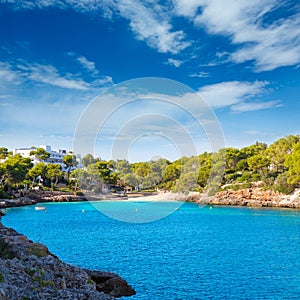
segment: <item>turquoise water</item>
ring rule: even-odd
[[[4,224],[26,235],[31,239],[46,244],[52,252],[68,263],[92,269],[106,270],[116,272],[128,281],[137,291],[137,295],[128,299],[300,299],[300,211],[284,210],[237,208],[229,207],[199,208],[194,204],[186,203],[167,217],[156,222],[140,224],[122,222],[109,218],[98,211],[89,203],[75,203],[45,204],[47,211],[35,211],[34,206],[10,209],[2,220]],[[169,209],[176,202],[161,204],[144,202],[131,204],[132,214],[139,214],[146,208],[156,210],[159,204],[161,210]],[[102,202],[97,204],[108,210],[129,212],[128,204],[120,202]]]

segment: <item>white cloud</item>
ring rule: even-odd
[[[97,87],[101,86],[100,87],[112,85],[113,84],[113,80],[111,76],[103,76],[98,79],[96,79],[92,82],[92,86]]]
[[[188,76],[193,77],[205,78],[210,77],[212,76],[207,72],[197,72],[199,73],[195,73]]]
[[[54,66],[50,65],[43,65],[34,63],[36,64],[19,65],[19,67],[23,72],[26,77],[36,82],[43,83],[62,88],[82,90],[87,90],[91,88],[89,83],[79,78],[74,78],[72,74],[68,74],[64,76],[60,75],[58,71]]]
[[[197,11],[197,10],[201,5],[201,1],[197,0],[173,0],[174,4],[174,9],[176,13],[176,14],[187,17],[194,17]]]
[[[18,71],[13,70],[12,65],[6,62],[0,62],[0,88],[4,89],[7,85],[11,85],[11,84],[15,85],[19,84],[20,80],[20,75]]]
[[[74,60],[78,63],[93,76],[97,76],[99,75],[99,71],[96,67],[95,62],[88,60],[85,56],[79,55],[73,52],[68,52],[66,54],[74,58]]]
[[[174,66],[178,68],[179,67],[183,64],[183,61],[171,58],[169,58],[166,63],[167,64]]]
[[[269,83],[259,81],[253,82],[249,82],[232,81],[228,82],[224,82],[216,84],[205,86],[199,89],[200,95],[213,107],[217,108],[229,106],[240,103],[247,99],[251,98],[255,96],[258,96],[265,92],[264,88]]]
[[[157,49],[158,52],[176,54],[190,46],[190,42],[184,41],[185,35],[182,30],[172,31],[172,27],[170,23],[170,19],[169,12],[155,1],[149,3],[136,0],[123,0],[116,3],[116,8],[122,16],[130,21],[130,27],[135,34],[137,39],[146,41],[147,44],[151,47]]]
[[[93,90],[91,89],[112,85],[114,80],[109,76],[96,76],[99,71],[95,68],[93,68],[93,62],[89,61],[82,56],[80,56],[80,61],[84,64],[86,69],[88,68],[94,77],[92,81],[88,82],[82,79],[80,74],[74,74],[70,73],[62,74],[57,68],[52,65],[45,65],[33,62],[32,64],[22,60],[20,60],[16,63],[0,62],[0,92],[5,93],[9,93],[13,86],[20,86],[21,83],[30,82],[41,83],[65,89],[71,89],[84,91]]]
[[[278,19],[270,23],[265,22],[268,16],[277,9],[285,10],[286,1],[271,0],[259,1],[261,0],[246,1],[226,0],[228,1],[208,0],[197,1],[178,0],[174,0],[177,14],[187,17],[193,21],[196,26],[205,27],[208,33],[213,34],[220,34],[228,37],[233,44],[240,45],[239,49],[231,54],[230,59],[235,62],[240,63],[254,60],[256,71],[263,71],[272,70],[282,66],[287,66],[296,64],[300,62],[300,15],[296,9],[294,15],[284,18]],[[198,14],[198,8],[202,10]]]
[[[51,7],[57,7],[61,9],[65,9],[71,7],[79,11],[87,12],[101,9],[107,5],[104,4],[112,1],[103,1],[103,3],[101,3],[97,0],[83,0],[79,1],[69,0],[41,0],[37,1],[33,0],[0,0],[0,3],[8,3],[14,5],[15,8],[20,9],[33,9],[37,8],[41,9]]]
[[[98,75],[99,73],[99,71],[97,70],[94,62],[90,61],[85,57],[83,56],[81,56],[77,58],[77,61],[86,69],[94,75]]]
[[[264,102],[255,103],[257,102],[255,102],[250,103],[244,102],[236,104],[231,107],[232,111],[241,112],[255,111],[264,109],[275,108],[283,106],[280,101],[276,100],[272,101]]]

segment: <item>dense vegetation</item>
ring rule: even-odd
[[[189,157],[183,157],[173,162],[163,159],[148,162],[130,163],[126,160],[104,161],[89,154],[82,158],[83,168],[76,168],[77,164],[76,157],[71,153],[64,157],[64,163],[67,171],[63,172],[60,164],[46,164],[45,160],[49,157],[46,152],[38,149],[32,153],[40,162],[33,166],[29,158],[24,158],[19,155],[14,155],[5,148],[0,148],[0,158],[2,162],[0,166],[0,176],[1,180],[0,191],[0,196],[5,197],[14,189],[38,186],[55,189],[59,182],[65,182],[73,191],[86,190],[91,190],[100,192],[109,187],[112,190],[121,190],[125,187],[131,187],[138,190],[170,190],[175,192],[202,191],[207,188],[211,194],[222,188],[238,189],[248,187],[254,182],[259,182],[267,189],[272,189],[287,194],[292,192],[300,184],[300,135],[292,135],[280,139],[268,146],[263,143],[257,143],[241,149],[231,148],[220,149],[218,153],[203,153],[198,156]]]

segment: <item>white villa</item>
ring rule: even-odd
[[[15,149],[13,150],[13,154],[19,154],[23,157],[30,158],[32,162],[34,165],[40,162],[35,156],[30,156],[30,152],[39,148],[42,148],[51,155],[50,156],[45,162],[51,164],[60,164],[62,167],[63,171],[66,171],[65,166],[63,162],[63,158],[69,153],[67,150],[56,150],[52,149],[50,145],[43,145],[39,147],[21,148]],[[81,167],[81,156],[77,153],[76,158],[78,163],[78,167]]]

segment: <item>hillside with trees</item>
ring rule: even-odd
[[[204,152],[198,156],[184,157],[172,162],[162,158],[155,161],[130,163],[125,159],[105,161],[88,154],[82,158],[83,168],[77,168],[72,170],[77,164],[75,155],[68,155],[63,159],[67,172],[62,171],[61,165],[44,163],[48,153],[39,151],[31,154],[38,156],[40,162],[33,166],[30,159],[18,155],[14,155],[5,147],[0,148],[0,196],[4,198],[12,195],[14,190],[31,189],[38,186],[42,188],[55,190],[59,183],[64,183],[70,191],[79,192],[91,191],[95,192],[112,191],[122,191],[126,188],[141,191],[151,191],[158,190],[178,192],[196,191],[201,192],[207,190],[211,195],[220,190],[229,189],[237,190],[250,187],[252,183],[260,182],[264,189],[268,189],[287,194],[291,193],[300,185],[300,135],[291,135],[280,139],[268,146],[264,143],[258,142],[252,145],[238,149],[229,147],[220,150],[216,153]]]

